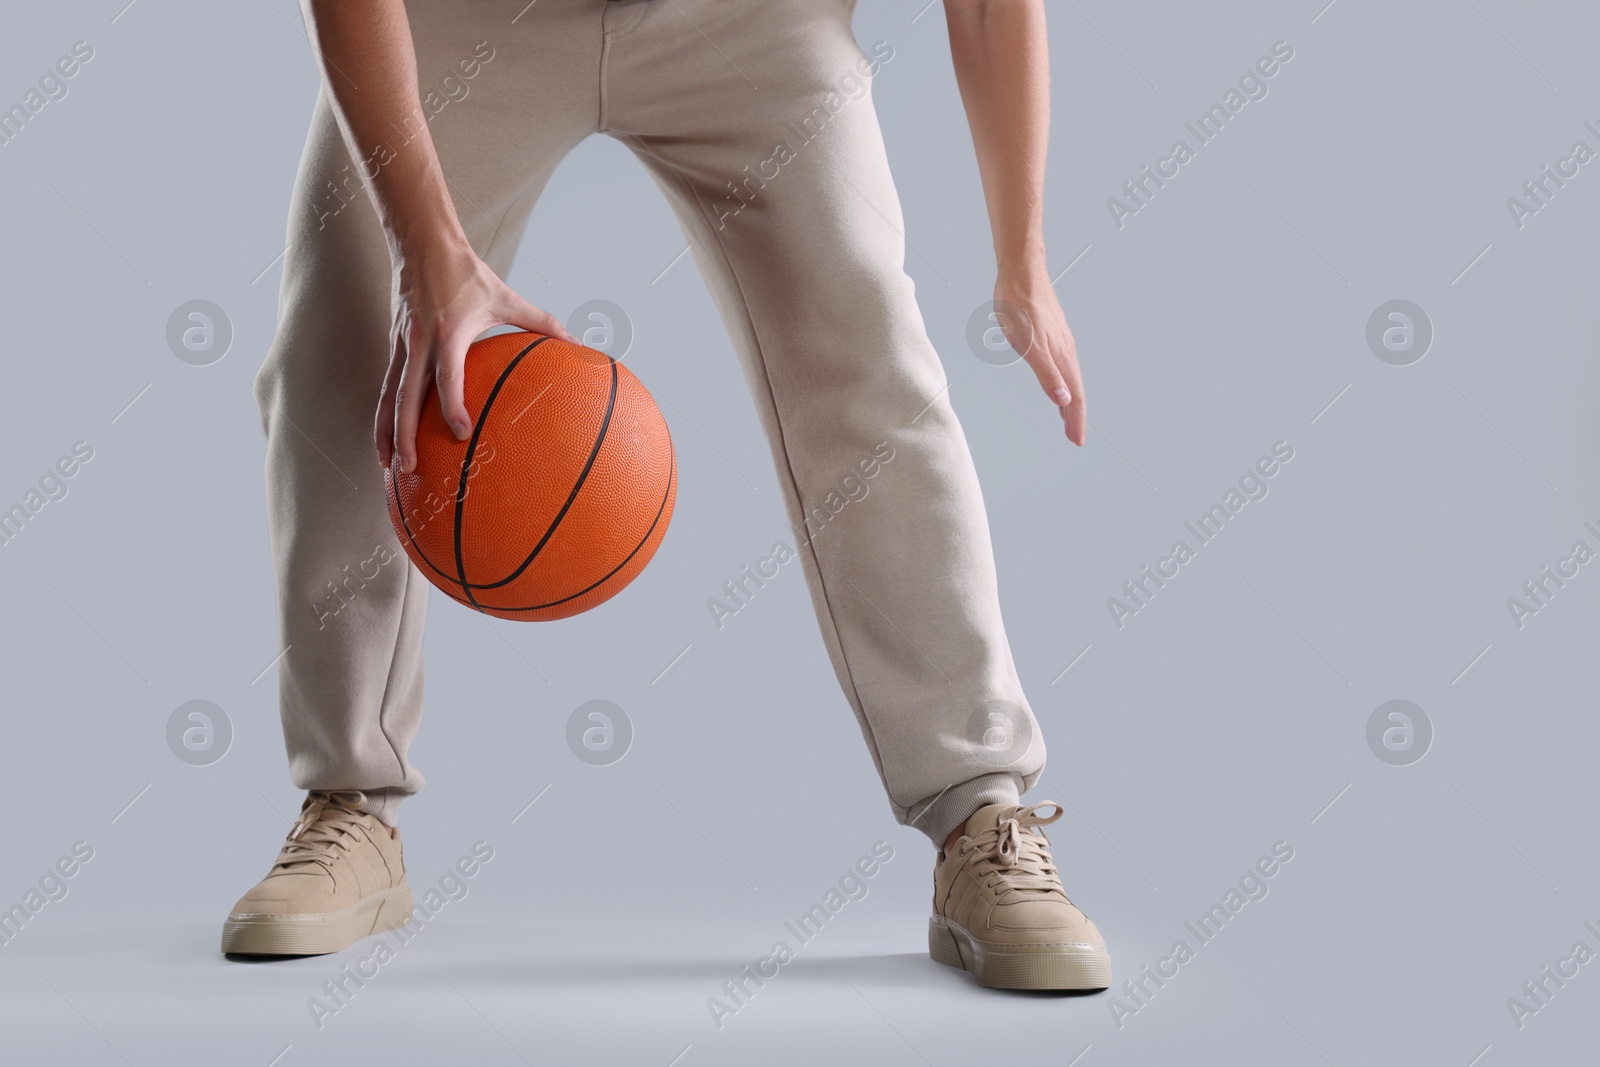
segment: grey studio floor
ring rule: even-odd
[[[219,924],[238,895],[265,873],[299,801],[284,768],[276,689],[277,642],[253,376],[273,333],[286,204],[317,82],[298,12],[289,1],[101,0],[18,9],[0,36],[0,105],[83,39],[95,56],[0,152],[7,405],[0,431],[0,506],[9,507],[80,441],[94,456],[0,551],[4,742],[0,752],[0,908],[23,901],[64,855],[80,857],[0,951],[0,1063],[284,1067],[344,1064],[966,1064],[1557,1065],[1593,1063],[1600,1007],[1596,664],[1600,563],[1573,562],[1576,542],[1600,549],[1596,266],[1600,181],[1589,162],[1533,203],[1523,188],[1600,138],[1599,12],[1574,3],[1442,0],[1127,5],[1049,0],[1056,85],[1046,237],[1091,395],[1089,447],[1072,450],[1025,368],[968,344],[969,322],[992,293],[995,266],[938,4],[860,0],[857,36],[895,49],[873,88],[904,202],[908,263],[983,480],[1013,653],[1050,750],[1036,798],[1067,806],[1051,835],[1068,890],[1108,937],[1118,986],[1090,996],[995,994],[925,955],[932,849],[893,820],[816,631],[801,572],[791,563],[719,627],[707,602],[788,534],[768,454],[731,350],[668,209],[625,149],[594,138],[562,165],[535,214],[510,282],[562,317],[600,299],[671,425],[681,471],[676,514],[659,554],[632,587],[600,609],[554,625],[495,623],[435,597],[427,627],[430,707],[413,754],[429,785],[401,810],[412,885],[444,902],[420,932],[375,964],[373,941],[331,957],[240,963],[218,955]],[[1280,40],[1294,58],[1136,212],[1110,204]],[[1294,456],[1152,595],[1130,604],[1125,591],[1281,441]],[[216,359],[181,361],[167,343],[168,318],[193,299],[221,308],[232,336]],[[566,740],[573,713],[595,699],[621,708],[629,729],[620,760],[584,763]],[[804,944],[786,929],[881,840],[894,857]],[[214,706],[209,755],[186,760],[168,725],[191,700]],[[795,957],[730,1009],[725,986],[782,939]],[[1269,880],[1240,882],[1275,847],[1293,852]],[[447,876],[474,847],[493,853],[469,880]],[[1191,927],[1221,902],[1230,918],[1204,940]],[[1411,325],[1385,344],[1396,306]]]

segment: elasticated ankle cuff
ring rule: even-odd
[[[401,801],[410,794],[395,788],[382,788],[364,791],[367,801],[361,805],[361,810],[373,815],[386,825],[392,828],[397,825],[397,810]]]
[[[978,808],[995,803],[1016,804],[1020,802],[1020,783],[1015,775],[1005,772],[996,772],[976,777],[950,787],[939,794],[912,805],[908,811],[905,824],[926,833],[936,848],[941,849],[949,834],[968,819]]]

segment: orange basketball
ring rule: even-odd
[[[651,559],[669,524],[676,493],[675,457],[666,423],[649,393],[630,371],[597,350],[538,334],[521,332],[495,335],[471,344],[466,358],[463,400],[475,423],[469,439],[461,442],[449,429],[433,396],[426,402],[417,433],[415,469],[405,474],[385,473],[389,513],[403,548],[422,573],[454,600],[485,613],[512,620],[552,620],[575,615],[607,600],[627,585]]]

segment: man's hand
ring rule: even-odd
[[[1046,395],[1059,410],[1068,439],[1080,447],[1085,443],[1086,413],[1084,388],[1077,358],[1075,342],[1048,276],[1042,273],[1023,279],[1002,278],[997,282],[994,296],[995,314],[1009,343],[1031,367]]]
[[[402,258],[395,271],[394,320],[391,330],[391,358],[376,416],[375,445],[385,468],[394,460],[399,472],[408,472],[416,466],[415,436],[430,384],[434,389],[446,422],[460,440],[469,437],[473,424],[463,402],[463,373],[467,348],[480,332],[504,324],[573,341],[558,319],[526,302],[506,285],[466,245],[457,245]]]

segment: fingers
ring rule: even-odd
[[[1070,334],[1066,340],[1037,338],[1027,360],[1047,397],[1056,405],[1063,420],[1066,435],[1075,445],[1084,445],[1087,421],[1082,382]]]
[[[382,467],[388,468],[394,452],[395,399],[405,361],[405,354],[401,336],[397,331],[389,365],[386,374],[375,419],[374,434],[375,444]]]
[[[575,344],[582,343],[572,336],[557,317],[530,304],[508,288],[504,292],[504,298],[500,313],[504,322],[522,329],[562,339]]]
[[[464,367],[468,338],[452,335],[442,340],[436,349],[433,379],[442,415],[458,440],[466,440],[472,432],[472,421],[464,403],[463,394]]]
[[[400,472],[407,473],[415,469],[415,436],[428,383],[427,360],[417,337],[408,338],[407,357],[395,398],[394,444],[395,456]]]
[[[1076,385],[1072,387],[1073,399],[1063,412],[1066,436],[1076,445],[1081,446],[1085,445],[1087,427],[1086,402],[1081,380],[1075,379]]]
[[[1034,371],[1041,387],[1049,399],[1059,408],[1065,409],[1074,398],[1074,394],[1051,352],[1045,346],[1037,346],[1026,362]]]
[[[1056,374],[1061,383],[1060,393],[1051,397],[1057,404],[1063,419],[1066,436],[1076,445],[1081,446],[1085,443],[1087,422],[1085,393],[1072,339],[1069,333],[1064,340],[1051,345],[1050,357]]]
[[[473,420],[464,400],[466,349],[481,327],[499,322],[578,344],[556,316],[535,307],[493,278],[488,293],[480,289],[465,311],[454,316],[435,316],[426,323],[399,330],[376,416],[375,442],[383,464],[405,474],[416,468],[416,438],[430,383],[437,395],[440,413],[456,438],[464,441],[472,434]],[[440,333],[440,319],[459,324]]]
[[[1033,370],[1047,396],[1060,408],[1065,408],[1072,398],[1071,391],[1059,367],[1053,350],[1057,347],[1023,305],[1002,297],[995,300],[994,317],[1001,324],[1006,340]]]
[[[464,402],[463,387],[466,352],[473,334],[457,334],[446,337],[436,345],[433,378],[443,416],[458,440],[466,440],[472,432],[472,420]],[[557,317],[532,305],[502,283],[499,287],[499,296],[489,316],[494,323],[501,323],[579,344]]]

